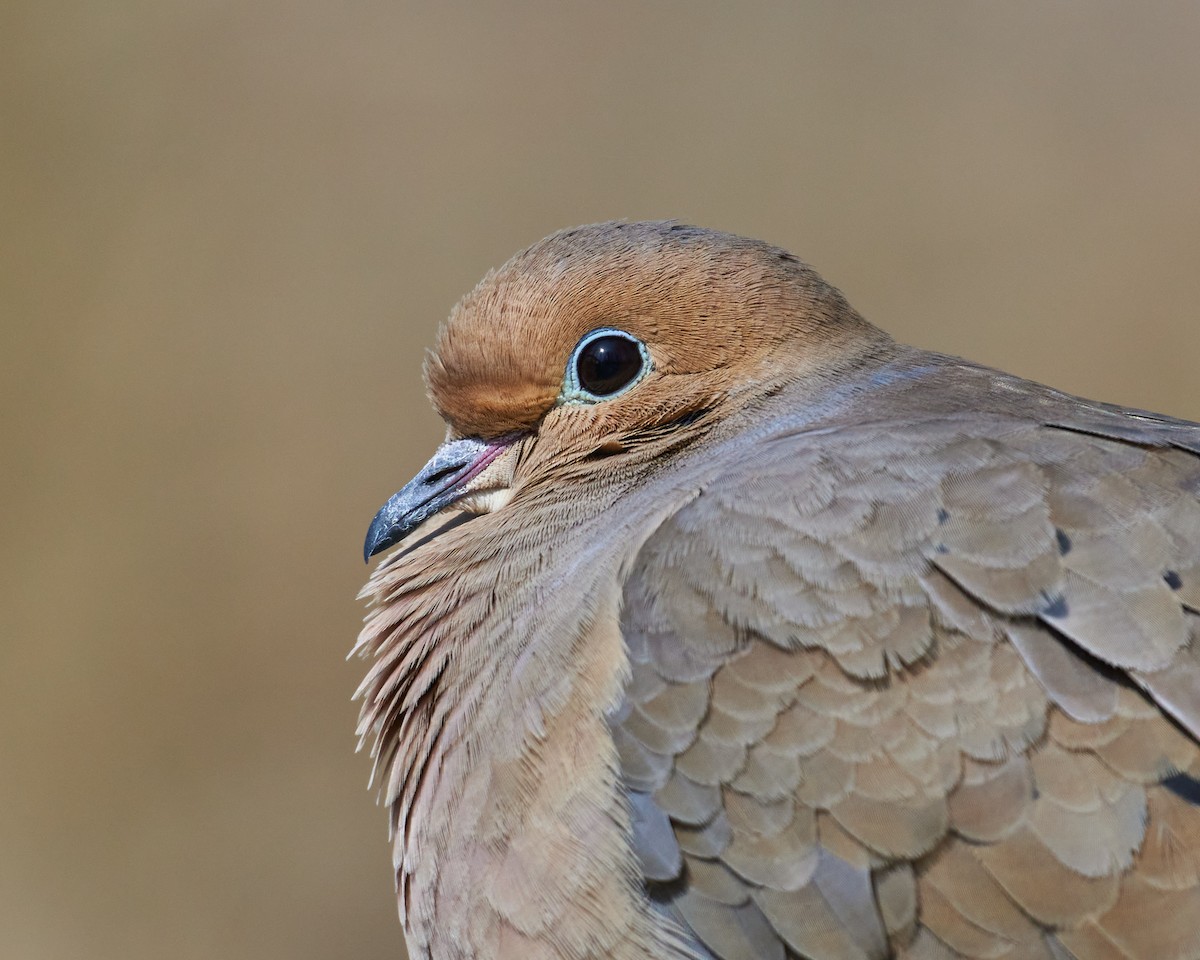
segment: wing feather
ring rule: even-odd
[[[757,430],[751,456],[743,449],[695,499],[651,534],[628,577],[622,623],[633,672],[614,727],[624,778],[638,812],[634,837],[651,881],[667,881],[665,907],[714,958],[991,958],[1200,957],[1200,929],[1179,917],[1200,915],[1200,807],[1170,777],[1200,775],[1200,426],[1076,400],[999,374],[956,367],[991,402],[932,411],[920,390],[841,413],[841,421],[816,430]]]

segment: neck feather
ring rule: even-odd
[[[376,606],[361,636],[358,649],[377,658],[358,693],[364,698],[359,735],[371,739],[382,790],[391,810],[400,910],[413,958],[542,957],[548,960],[690,956],[650,909],[628,841],[629,819],[618,780],[616,753],[605,717],[619,699],[628,667],[618,624],[622,555],[586,546],[596,524],[562,504],[526,503],[521,531],[513,531],[499,514],[482,516],[380,567],[366,590]]]

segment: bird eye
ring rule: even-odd
[[[568,364],[562,399],[569,402],[592,402],[611,398],[625,391],[641,379],[652,368],[649,352],[643,343],[630,334],[616,329],[606,328],[592,331],[585,336],[576,347]]]

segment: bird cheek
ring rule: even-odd
[[[465,512],[475,514],[483,514],[497,512],[509,503],[515,494],[515,488],[510,487],[501,488],[481,491],[477,493],[467,494],[457,505]]]
[[[463,488],[464,498],[460,502],[464,509],[472,509],[468,502],[487,507],[474,512],[491,512],[506,503],[511,497],[516,465],[520,458],[520,441],[511,445]]]

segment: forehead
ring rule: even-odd
[[[450,363],[463,340],[486,342],[498,332],[520,330],[547,338],[556,333],[575,342],[598,317],[607,322],[650,315],[674,301],[678,308],[703,306],[705,299],[713,300],[721,277],[747,268],[754,260],[730,242],[739,239],[669,223],[615,223],[582,227],[557,233],[518,254],[498,270],[492,271],[455,307],[441,334],[438,350],[448,353],[442,360]]]
[[[722,364],[743,334],[741,320],[753,309],[754,292],[763,288],[763,263],[779,252],[753,241],[669,223],[611,223],[563,231],[537,243],[485,277],[453,310],[425,367],[431,395],[441,414],[462,432],[487,434],[518,430],[536,421],[555,402],[571,350],[588,331],[608,325],[628,331],[646,342],[656,363],[681,373],[709,369]]]

